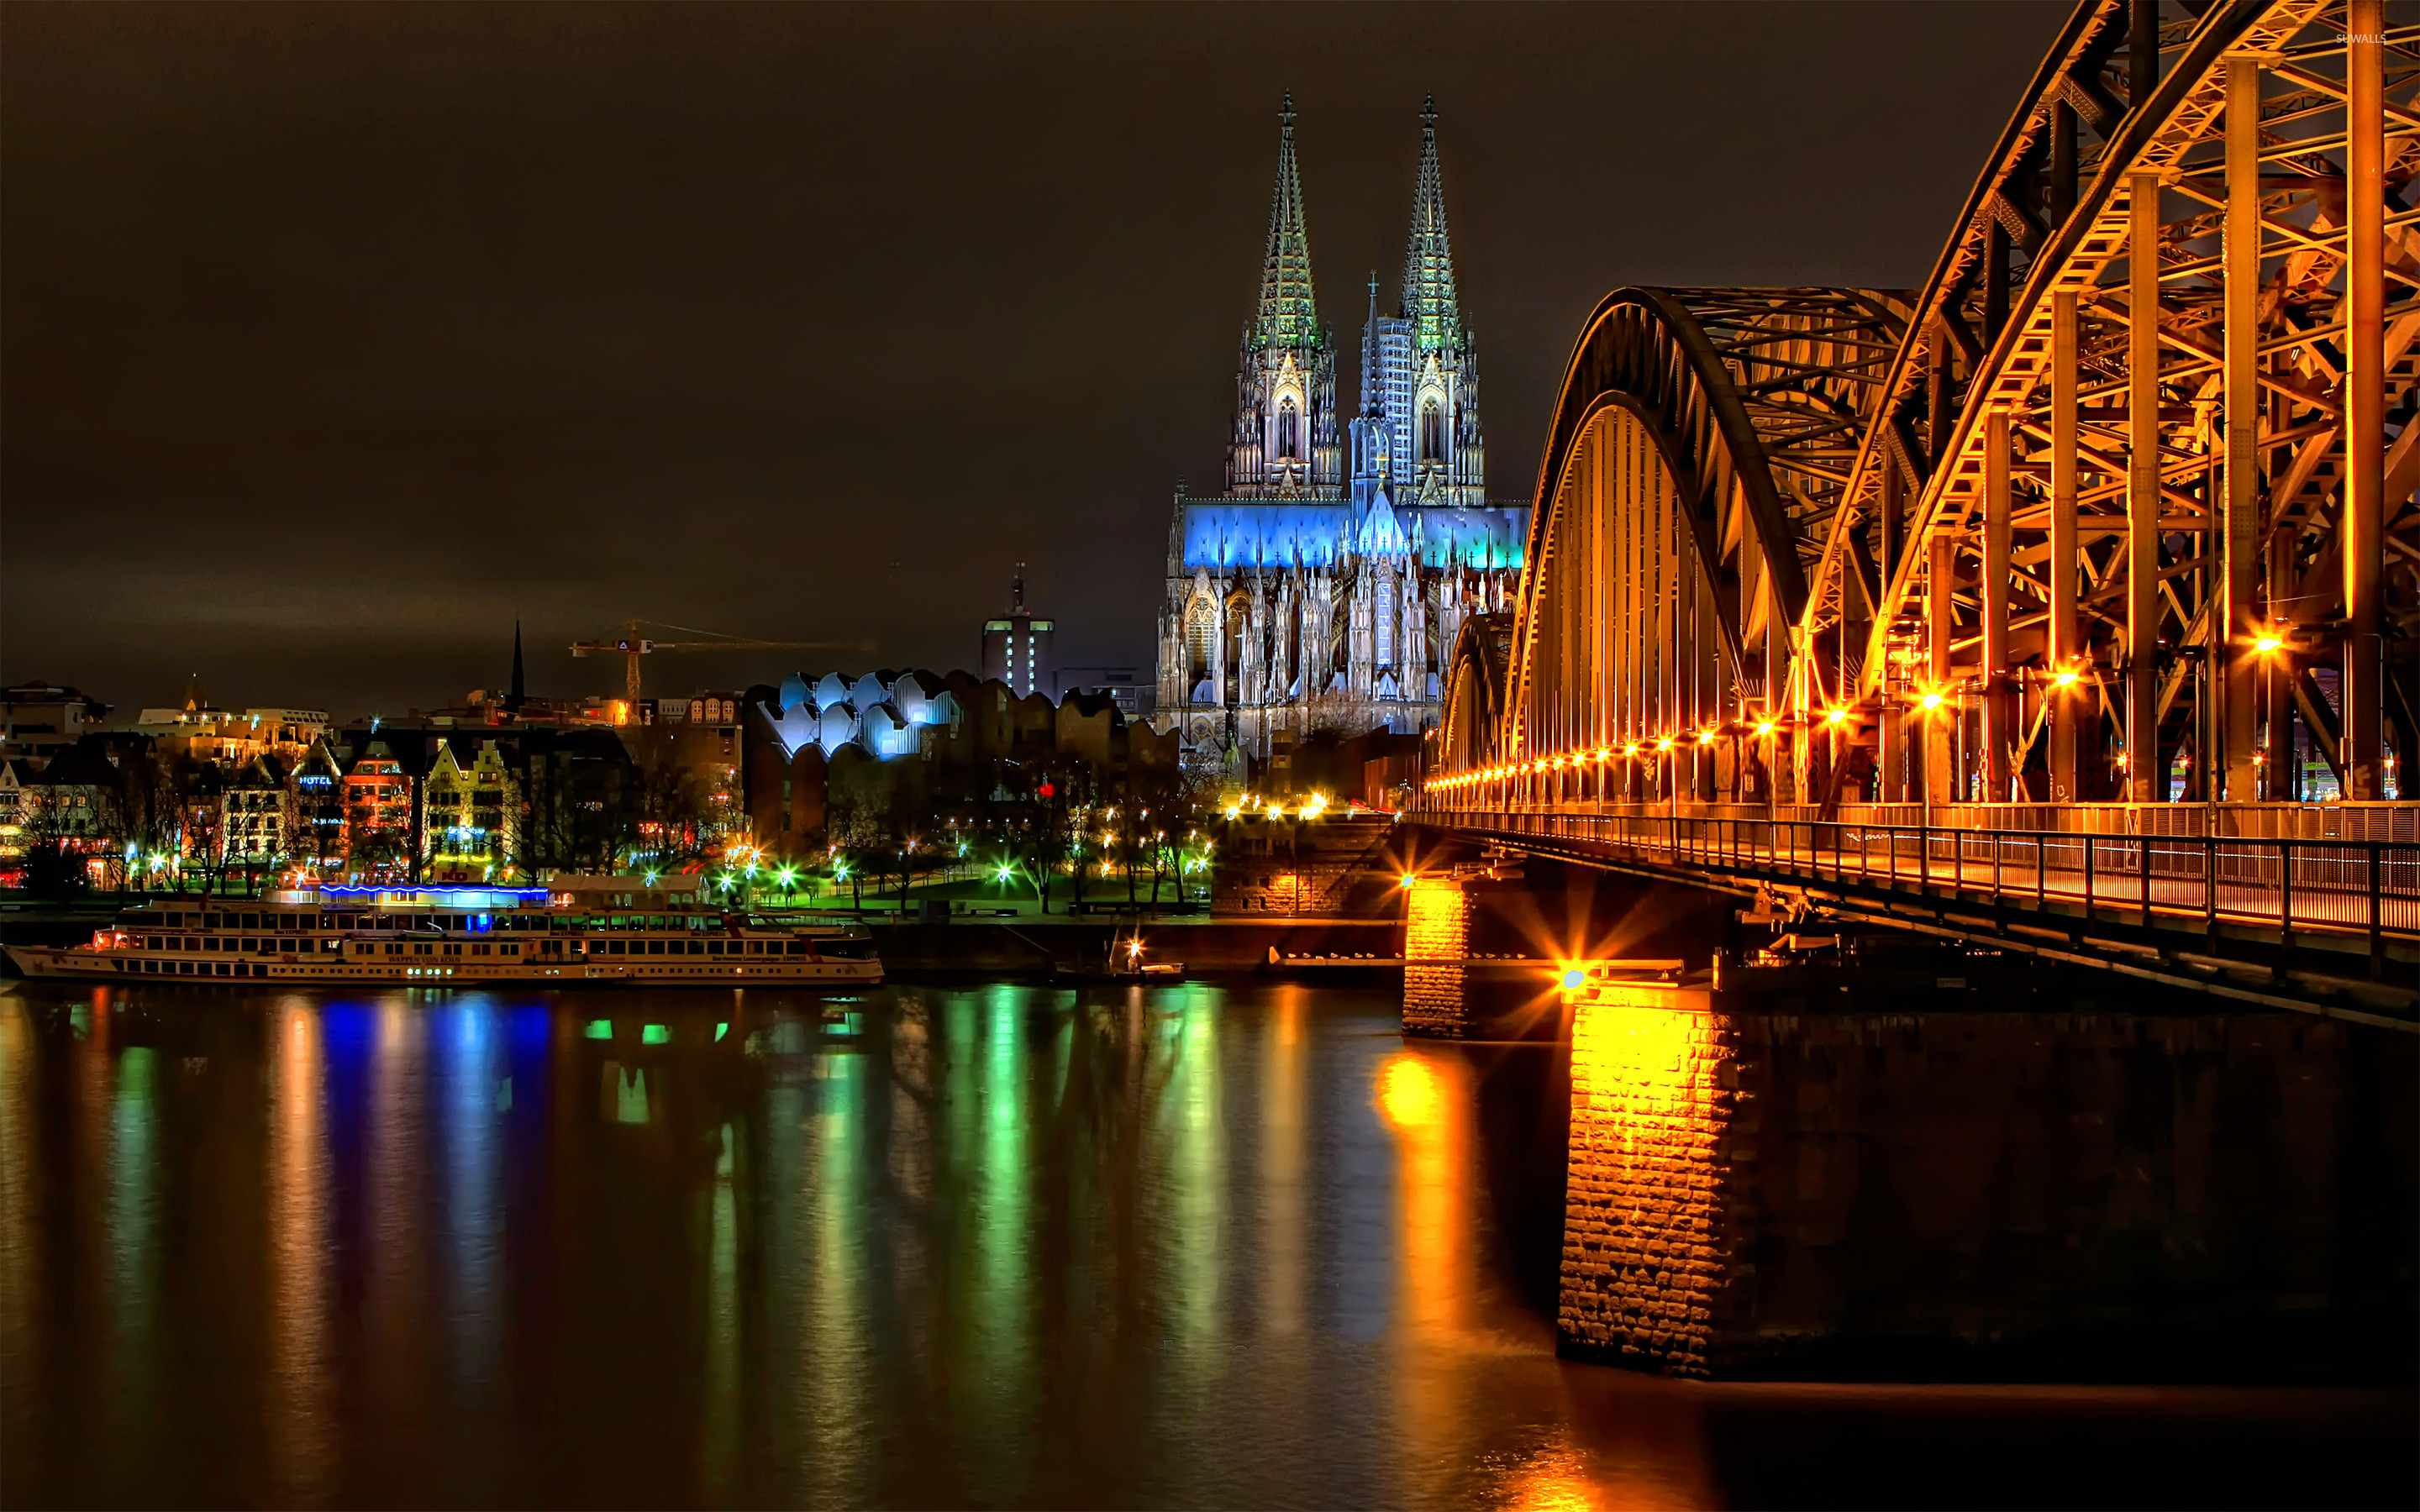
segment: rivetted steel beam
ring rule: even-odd
[[[2071,288],[2054,291],[2051,367],[2050,538],[2047,575],[2050,585],[2048,659],[2054,676],[2050,688],[2050,795],[2054,802],[2079,802],[2079,721],[2092,711],[2089,689],[2081,683],[2084,642],[2077,601],[2080,548],[2078,534],[2077,296]],[[2058,678],[2071,675],[2079,680],[2063,684]]]
[[[2346,486],[2342,548],[2347,625],[2342,673],[2343,762],[2351,799],[2375,800],[2384,798],[2381,738],[2383,687],[2382,595],[2384,574],[2384,120],[2382,107],[2383,20],[2381,0],[2350,0],[2348,6],[2347,301],[2349,308],[2345,413]]]
[[[2257,801],[2256,726],[2259,624],[2255,597],[2262,541],[2258,437],[2260,412],[2257,305],[2259,291],[2259,61],[2241,55],[2226,61],[2225,120],[2226,200],[2223,232],[2224,488],[2219,620],[2224,634],[2211,637],[2213,682],[2219,702],[2220,750],[2208,754],[2212,777],[2223,771],[2226,801]]]
[[[2009,412],[1995,406],[1987,416],[1983,465],[1983,538],[1981,546],[1981,647],[1985,802],[2009,802],[2011,797],[2011,753],[2014,746],[2013,703],[2009,676],[2009,638],[2012,499],[2011,494]]]
[[[2126,797],[2132,802],[2157,802],[2161,777],[2157,690],[2160,608],[2158,582],[2161,495],[2159,400],[2160,349],[2158,335],[2160,182],[2156,174],[2135,174],[2130,177],[2129,297],[2129,486],[2127,494],[2126,632]]]

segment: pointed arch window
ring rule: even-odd
[[[1280,401],[1278,426],[1278,455],[1284,460],[1296,460],[1300,458],[1299,413],[1293,396],[1287,396]]]
[[[1419,459],[1424,462],[1443,461],[1445,448],[1442,408],[1433,399],[1423,405],[1420,417]]]
[[[1217,610],[1207,597],[1197,597],[1187,610],[1185,634],[1188,666],[1187,687],[1210,676],[1217,633]]]

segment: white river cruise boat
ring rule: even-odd
[[[8,946],[8,955],[28,978],[116,981],[167,978],[342,984],[473,985],[665,984],[862,986],[880,983],[883,971],[868,933],[857,925],[787,922],[714,903],[700,877],[576,876],[525,887],[460,883],[320,887],[270,892],[260,900],[164,898],[132,905],[86,943],[70,946]]]

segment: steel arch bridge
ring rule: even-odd
[[[2387,27],[2380,0],[2084,0],[2055,39],[1973,186],[1923,289],[1621,288],[1601,302],[1575,342],[1543,455],[1518,610],[1467,625],[1449,669],[1447,707],[1419,810],[1428,823],[1683,848],[1690,825],[1766,825],[1727,839],[1768,857],[1802,841],[1936,852],[1963,831],[2028,837],[2047,908],[2055,873],[2095,858],[2058,836],[2170,837],[2208,843],[2112,856],[2149,927],[2170,880],[2199,879],[2193,908],[2293,938],[2302,907],[2335,907],[2370,938],[2373,972],[2420,929],[2420,806],[2387,799],[2420,745],[2413,675],[2420,615],[2420,26]],[[2327,877],[2304,873],[2329,843]]]

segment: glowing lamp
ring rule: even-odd
[[[1572,968],[1564,971],[1561,977],[1561,986],[1566,991],[1576,991],[1585,986],[1587,980],[1587,973],[1581,968]]]
[[[1938,709],[1943,703],[1942,695],[1937,692],[1929,692],[1924,694],[1920,702],[1923,708],[1929,711]]]
[[[1658,739],[1655,748],[1659,751],[1668,751],[1671,747],[1673,743],[1671,736],[1665,736]]]
[[[1400,879],[1400,885],[1403,889],[1408,890],[1414,887],[1416,878],[1412,873],[1406,873]]]
[[[1768,720],[1760,723],[1756,733],[1761,736],[1770,736],[1774,732],[1776,727],[1772,721]]]
[[[2273,636],[2263,636],[2255,641],[2255,649],[2261,654],[2273,653],[2281,647],[2283,640]]]
[[[1848,711],[1844,708],[1836,708],[1828,712],[1826,718],[1826,722],[1833,725],[1838,725],[1845,721],[1848,717]]]
[[[2062,687],[2071,687],[2078,681],[2078,675],[2073,670],[2063,670],[2056,674],[2054,679],[2055,685]]]

